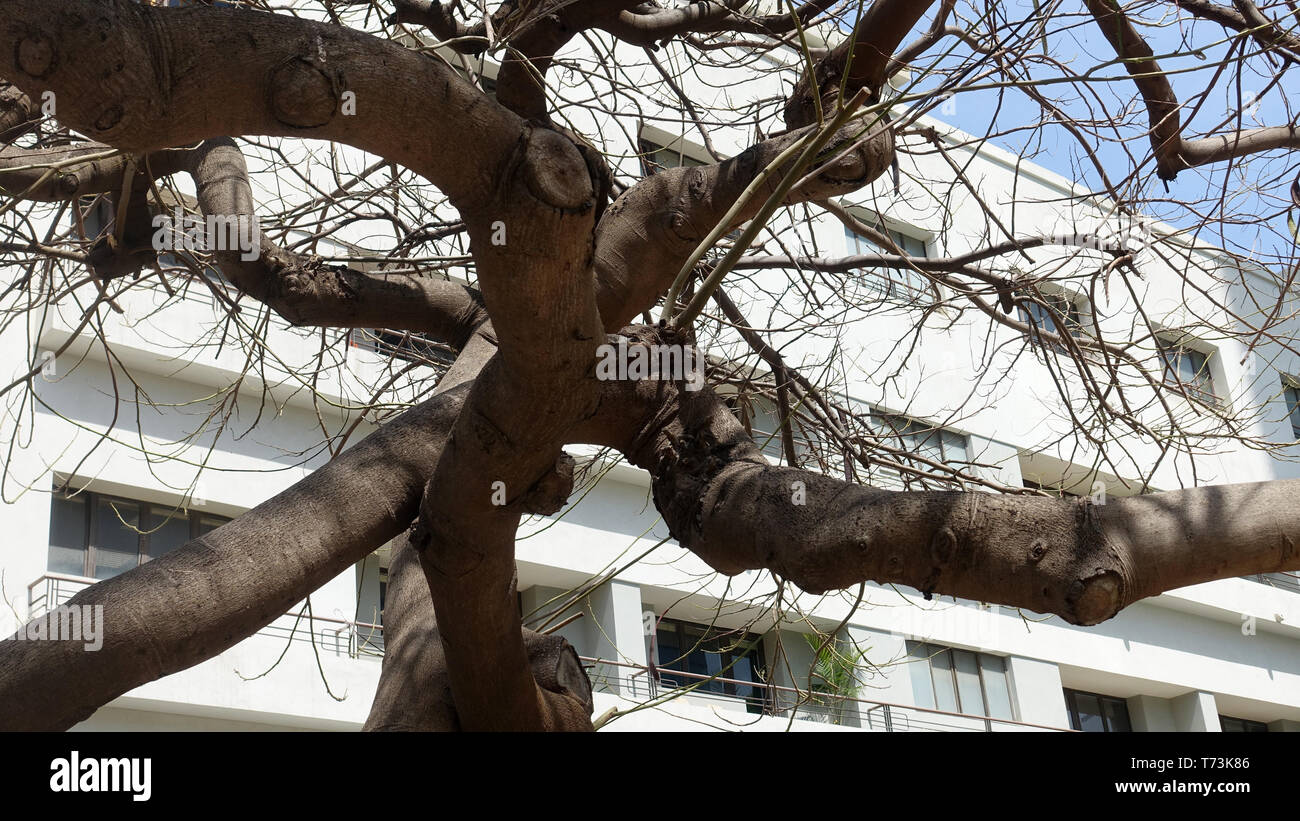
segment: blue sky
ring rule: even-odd
[[[1228,215],[1243,224],[1214,225],[1214,232],[1200,231],[1202,240],[1238,250],[1256,250],[1275,268],[1280,258],[1294,261],[1295,247],[1289,236],[1285,213],[1277,213],[1289,199],[1289,188],[1296,175],[1300,152],[1279,152],[1251,159],[1245,169],[1222,164],[1182,172],[1168,188],[1155,175],[1150,145],[1145,136],[1146,113],[1122,64],[1110,64],[1115,54],[1081,4],[1067,3],[1063,14],[1053,20],[1047,48],[1065,66],[1053,67],[1040,60],[1020,60],[1013,66],[1039,83],[1092,70],[1091,100],[1074,84],[1043,84],[1038,88],[1071,118],[1094,119],[1103,105],[1108,113],[1134,111],[1133,123],[1110,128],[1110,142],[1093,142],[1102,166],[1116,184],[1132,172],[1135,162],[1145,165],[1128,195],[1142,203],[1142,210],[1183,229],[1202,222],[1206,199],[1228,198]],[[1144,7],[1145,20],[1171,24],[1141,28],[1184,106],[1184,136],[1229,131],[1222,121],[1242,110],[1242,127],[1282,125],[1297,121],[1279,84],[1267,90],[1274,73],[1261,57],[1238,62],[1216,77],[1217,63],[1231,48],[1227,30],[1216,24],[1191,20],[1168,2],[1156,2]],[[948,105],[930,114],[978,136],[990,130],[1022,129],[993,139],[996,144],[1069,178],[1097,188],[1101,178],[1076,141],[1059,125],[1040,127],[1041,107],[1015,88],[959,92]],[[1016,35],[1017,27],[1033,15],[1034,0],[1013,0],[994,4],[1005,17],[997,22],[1005,37]],[[967,63],[971,50],[948,38],[918,64],[923,65],[949,48],[953,49],[939,64],[946,69]],[[940,75],[917,78],[917,89],[936,89]],[[1195,111],[1188,110],[1209,87],[1209,92]],[[927,16],[918,27],[918,33],[930,24]],[[1199,47],[1205,59],[1190,53]]]

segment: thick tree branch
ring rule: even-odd
[[[271,623],[308,594],[404,530],[414,518],[425,483],[468,392],[464,387],[444,394],[402,415],[300,482],[238,518],[164,556],[78,593],[69,604],[104,607],[104,646],[96,653],[86,653],[81,643],[69,641],[0,641],[0,730],[63,730],[89,717],[96,709],[135,687],[209,659]]]
[[[936,0],[876,0],[859,18],[851,35],[815,64],[813,77],[802,76],[792,92],[784,110],[785,123],[793,129],[815,122],[817,109],[814,94],[824,102],[824,109],[833,108],[833,103],[842,94],[846,101],[862,88],[868,88],[876,97],[887,80],[894,53],[911,30]]]
[[[722,163],[696,167],[669,169],[638,182],[610,205],[597,228],[596,269],[600,310],[605,330],[612,333],[649,308],[669,288],[684,262],[724,217],[761,170],[808,132],[802,130],[769,139]],[[888,169],[893,158],[893,134],[880,123],[863,136],[858,133],[862,126],[851,126],[832,139],[824,153],[830,160],[814,171],[810,181],[792,192],[787,202],[818,200],[848,193],[872,182]],[[779,175],[774,176],[752,196],[735,220],[737,224],[753,217],[779,183]]]
[[[130,155],[103,144],[87,144],[75,146],[52,148],[20,148],[12,146],[0,149],[0,196],[40,202],[57,202],[94,194],[120,191],[124,175],[135,159]],[[158,151],[148,156],[148,167],[156,179],[184,170],[189,164],[188,151],[184,149]]]
[[[34,99],[49,89],[57,94],[59,121],[110,145],[141,154],[227,135],[288,136],[332,140],[361,148],[416,171],[442,189],[456,205],[481,201],[498,173],[518,155],[522,124],[517,117],[487,98],[443,62],[379,38],[329,24],[249,10],[212,7],[156,8],[125,0],[0,0],[0,12],[9,24],[0,33],[0,73]],[[345,95],[355,95],[356,117],[345,112]]]
[[[189,154],[188,169],[195,181],[198,204],[203,214],[252,225],[258,257],[247,260],[239,249],[225,249],[214,252],[222,272],[239,290],[266,304],[295,325],[330,327],[378,327],[424,333],[459,350],[476,328],[488,320],[479,292],[456,283],[430,277],[363,272],[285,251],[269,240],[258,226],[244,156],[233,140],[222,138],[206,141]]]
[[[12,141],[28,131],[40,120],[41,114],[39,106],[29,97],[20,90],[3,79],[0,79],[0,144],[4,144]]]
[[[1196,488],[1093,503],[1091,499],[1068,500],[961,492],[893,492],[855,485],[818,473],[769,465],[729,409],[708,389],[693,393],[670,381],[606,382],[599,416],[608,423],[600,443],[620,448],[631,461],[652,473],[655,503],[676,539],[724,575],[764,568],[812,593],[847,588],[864,581],[907,584],[922,591],[1022,607],[1084,625],[1102,622],[1140,599],[1183,586],[1246,574],[1300,569],[1300,480]],[[638,344],[668,343],[651,329],[629,328],[623,332]]]
[[[383,669],[371,711],[363,729],[370,731],[459,731],[461,727],[451,689],[447,664],[427,585],[416,554],[405,537],[397,540],[389,570],[384,621],[384,648]],[[524,629],[523,641],[531,672],[539,688],[575,702],[587,718],[593,712],[590,684],[575,650],[560,636],[546,636]]]

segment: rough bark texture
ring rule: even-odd
[[[104,646],[91,654],[75,641],[0,641],[0,730],[62,730],[89,717],[97,708],[137,686],[211,658],[282,616],[298,601],[402,531],[415,517],[421,492],[468,391],[451,391],[403,415],[297,484],[235,520],[134,571],[96,584],[73,596],[70,605],[103,606]]]
[[[612,180],[599,151],[552,122],[545,81],[558,49],[591,28],[643,45],[714,31],[789,36],[831,6],[813,1],[788,14],[744,18],[737,4],[709,2],[678,9],[606,0],[542,4],[505,2],[469,24],[435,1],[398,0],[396,20],[427,26],[467,55],[507,44],[496,102],[440,59],[340,26],[238,8],[161,9],[125,0],[0,0],[0,165],[6,198],[61,202],[86,194],[124,191],[128,223],[149,215],[148,187],[171,174],[190,174],[203,214],[254,217],[257,209],[237,138],[262,135],[331,141],[360,148],[420,174],[446,195],[466,226],[479,290],[428,277],[373,274],[288,252],[265,240],[255,261],[220,252],[215,259],[236,289],[298,325],[421,331],[461,352],[436,394],[285,492],[171,554],[81,592],[72,603],[105,605],[106,646],[93,655],[65,642],[0,642],[0,729],[65,729],[135,686],[208,659],[260,629],[349,565],[405,532],[394,549],[382,676],[367,729],[591,730],[592,695],[573,649],[561,640],[520,629],[513,543],[522,514],[559,509],[571,491],[573,464],[560,449],[572,441],[612,446],[652,475],[655,502],[677,540],[724,574],[762,568],[815,593],[872,580],[1052,613],[1076,624],[1096,624],[1143,597],[1188,584],[1250,573],[1299,569],[1297,481],[1197,489],[1093,503],[979,493],[883,491],[768,463],[731,412],[710,389],[693,394],[672,381],[601,382],[594,377],[596,350],[615,330],[638,344],[688,344],[691,333],[626,325],[655,305],[696,249],[761,173],[859,91],[878,102],[890,73],[950,34],[951,2],[941,3],[926,35],[904,48],[904,40],[935,3],[876,0],[857,21],[851,38],[816,57],[783,106],[787,132],[765,137],[733,159],[647,176],[605,207]],[[1294,124],[1183,139],[1173,91],[1130,19],[1110,0],[1086,3],[1145,101],[1159,175],[1272,149],[1300,147]],[[894,162],[896,134],[880,107],[833,137],[787,205],[819,201],[856,190],[881,177]],[[1295,39],[1249,4],[1236,11],[1196,1],[1175,4],[1285,51]],[[59,122],[96,142],[16,149],[7,143],[39,124],[37,100],[52,90],[59,97]],[[146,264],[129,230],[126,245],[87,254],[98,285]],[[732,221],[751,219],[781,182],[777,173],[758,188]],[[979,279],[979,254],[927,266]],[[351,92],[365,116],[344,115],[340,102]],[[993,278],[1008,312],[1011,286]],[[1026,248],[1011,238],[992,255]],[[774,357],[756,331],[741,334]]]

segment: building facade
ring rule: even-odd
[[[879,585],[818,597],[783,589],[765,572],[722,578],[671,540],[650,499],[647,475],[592,448],[573,447],[584,464],[583,481],[564,512],[528,521],[518,540],[520,608],[527,624],[563,634],[584,658],[596,690],[596,716],[618,708],[603,730],[926,731],[1300,731],[1300,582],[1286,574],[1217,581],[1143,600],[1102,625],[1082,629],[1039,614]],[[384,329],[327,335],[268,320],[263,354],[235,344],[218,274],[207,272],[186,291],[139,284],[88,323],[75,298],[6,326],[0,346],[15,378],[33,362],[43,366],[28,396],[6,408],[0,585],[8,605],[4,630],[67,601],[77,590],[151,560],[255,506],[324,464],[345,431],[353,442],[377,427],[360,413],[373,386],[390,380],[393,407],[410,400],[441,361],[441,349]],[[1072,385],[1049,347],[966,313],[918,325],[918,317],[935,293],[915,270],[860,271],[858,285],[879,297],[870,322],[851,323],[843,336],[852,353],[836,388],[873,428],[923,459],[962,466],[964,479],[1080,495],[1119,496],[1186,485],[1190,461],[1134,439],[1120,468],[1101,470],[1099,454],[1070,436]],[[213,660],[131,691],[77,729],[269,730],[361,728],[375,690],[383,651],[382,617],[389,547],[320,588],[292,612]],[[1189,418],[1198,402],[1250,408],[1251,436],[1278,444],[1275,452],[1231,444],[1196,457],[1196,481],[1207,484],[1297,477],[1300,433],[1300,359],[1271,341],[1248,350],[1235,339],[1195,334],[1200,319],[1241,300],[1233,290],[1277,295],[1276,279],[1188,241],[1179,265],[1139,256],[1145,275],[1132,292],[1096,295],[1059,274],[1048,287],[1054,312],[1025,309],[1024,321],[1049,330],[1131,332],[1139,307],[1168,331],[1149,356],[1181,377]],[[1002,215],[1026,235],[1073,237],[1038,250],[1036,265],[1087,268],[1104,249],[1086,247],[1110,213],[1067,179],[926,116],[921,122],[965,160],[987,203],[1017,201]],[[940,156],[919,150],[902,155],[902,182],[881,181],[840,204],[913,257],[955,256],[988,242],[988,222],[980,204],[965,196],[932,197],[923,181],[952,181],[952,169]],[[711,160],[693,124],[663,104],[626,117],[574,114],[588,134],[601,134],[624,179]],[[783,213],[771,223],[776,234],[836,257],[874,252],[872,242],[824,215],[803,220]],[[699,94],[754,99],[777,95],[795,68],[768,57],[764,71],[742,85],[716,67],[698,72]],[[756,325],[779,327],[780,288],[781,271],[752,271],[743,307]],[[754,399],[740,411],[770,455],[779,460],[772,407]],[[911,486],[906,472],[887,466],[851,478],[889,487]],[[753,134],[721,128],[710,137],[728,156],[744,149]],[[817,340],[791,338],[784,350],[789,361],[816,356]],[[334,247],[342,257],[366,246],[366,238],[341,232]],[[721,334],[709,354],[729,361],[735,341]],[[1219,295],[1201,306],[1187,277]],[[920,326],[917,346],[901,353],[896,343]],[[490,91],[493,67],[475,67]]]

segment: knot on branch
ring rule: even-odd
[[[50,75],[57,69],[59,62],[57,46],[53,39],[40,30],[29,30],[16,42],[14,61],[17,67],[26,74],[35,79],[42,79]]]
[[[597,192],[600,187],[592,170],[592,165],[573,140],[554,130],[525,124],[522,138],[524,152],[523,156],[522,179],[530,194],[538,200],[565,213],[584,214],[595,206]]]
[[[892,167],[895,156],[895,141],[893,128],[887,120],[881,119],[869,123],[865,134],[861,133],[864,124],[850,125],[836,136],[822,154],[829,160],[818,169],[818,177],[829,186],[854,190],[877,179]]]
[[[1072,614],[1071,622],[1079,625],[1090,626],[1112,618],[1121,608],[1123,600],[1123,584],[1118,572],[1103,569],[1090,578],[1077,580],[1072,583],[1066,597],[1066,603]]]
[[[337,81],[312,61],[301,57],[293,57],[278,66],[272,73],[269,84],[270,106],[275,119],[285,125],[295,128],[315,128],[330,123],[339,107],[340,93]]]
[[[553,468],[528,490],[522,501],[525,511],[531,514],[544,515],[554,514],[563,508],[572,492],[576,462],[573,457],[566,453],[562,453]]]
[[[295,324],[312,324],[312,310],[323,304],[345,305],[357,301],[356,273],[341,265],[331,265],[315,255],[299,260],[276,249],[268,253],[272,277],[268,296],[279,301],[278,311]]]
[[[1127,546],[1107,537],[1102,517],[1104,507],[1085,500],[1076,507],[1075,529],[1078,535],[1072,556],[1066,557],[1068,578],[1074,577],[1065,590],[1063,617],[1072,624],[1090,626],[1112,618],[1130,601],[1128,591],[1135,588]],[[1051,561],[1034,561],[1030,562],[1040,567]]]
[[[561,636],[553,634],[548,635],[525,630],[523,634],[525,649],[534,678],[538,686],[544,690],[569,697],[583,707],[588,716],[594,711],[594,702],[590,681],[573,646]]]

